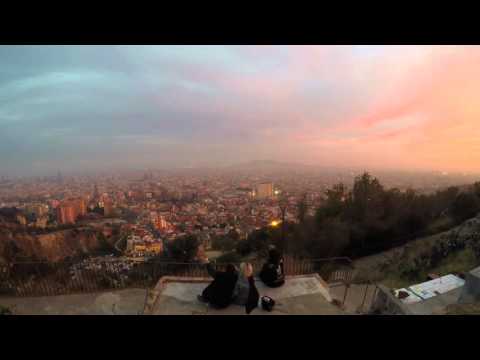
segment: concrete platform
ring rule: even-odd
[[[98,293],[79,294],[57,296],[39,297],[0,297],[0,305],[7,307],[12,310],[15,315],[137,315],[143,313],[146,295],[146,289],[127,289],[115,291]]]
[[[254,310],[250,315],[338,315],[346,313],[331,303],[332,299],[329,292],[327,284],[317,275],[303,275],[287,277],[286,282],[282,287],[273,289],[267,287],[260,281],[256,281],[256,285],[261,296],[266,295],[271,297],[277,302],[274,311],[270,312],[263,311],[260,307]],[[220,310],[214,309],[198,301],[197,297],[212,280],[207,278],[172,278],[168,277],[160,280],[156,288],[157,295],[148,313],[154,315],[245,315],[245,307],[231,304],[228,308]]]
[[[453,305],[458,303],[458,300],[463,289],[463,287],[458,288],[423,301],[412,304],[407,304],[408,308],[416,315],[424,315],[445,314],[446,310],[449,305]]]
[[[8,308],[16,315],[137,315],[145,313],[147,315],[245,315],[245,307],[233,305],[221,310],[212,309],[205,304],[198,302],[197,297],[210,282],[211,278],[186,278],[164,277],[159,282],[153,291],[142,289],[128,289],[106,292],[40,297],[0,297],[0,305]],[[270,312],[263,311],[260,307],[254,310],[251,315],[338,315],[347,313],[331,303],[332,299],[328,286],[317,274],[287,277],[286,283],[282,287],[274,289],[269,288],[259,281],[255,282],[261,296],[266,294],[276,300],[276,305],[274,311]]]
[[[342,284],[331,284],[329,289],[332,297],[341,303],[343,300],[345,298],[344,310],[350,313],[363,313],[368,312],[372,305],[374,298],[375,290],[375,286],[366,284],[351,284],[346,290],[346,286]],[[345,297],[346,292],[346,299]]]

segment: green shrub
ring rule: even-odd
[[[8,308],[0,305],[0,315],[13,315],[12,311]]]
[[[237,252],[233,251],[231,252],[229,252],[222,255],[216,259],[216,262],[220,264],[231,263],[240,263],[242,260],[242,258]]]

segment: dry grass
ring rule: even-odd
[[[430,234],[436,234],[442,232],[447,231],[453,228],[454,226],[454,221],[449,217],[443,217],[438,219],[433,222],[428,226],[427,231]]]
[[[478,266],[478,261],[471,249],[467,248],[452,254],[443,259],[436,267],[422,269],[413,277],[409,278],[401,277],[399,269],[399,264],[388,269],[385,273],[384,277],[381,282],[384,285],[390,288],[396,288],[396,289],[427,281],[428,274],[433,273],[442,276],[449,274],[466,272]],[[403,264],[413,264],[413,257],[404,260]]]
[[[452,273],[460,273],[469,271],[477,266],[478,266],[478,261],[475,256],[473,252],[470,248],[466,248],[466,249],[450,255],[446,258],[437,266],[430,271],[442,275]]]
[[[457,231],[463,228],[463,224],[447,231],[438,233],[434,235],[423,237],[410,242],[404,246],[354,261],[357,272],[357,279],[366,280],[373,280],[386,286],[392,288],[401,288],[416,283],[426,281],[429,273],[435,273],[439,275],[445,275],[451,273],[455,273],[466,272],[479,265],[472,251],[468,248],[449,255],[434,267],[420,269],[416,270],[415,260],[419,258],[424,254],[430,254],[434,246],[445,238],[450,231]],[[451,225],[451,220],[447,219],[442,219],[432,225],[432,230],[439,230],[447,228]]]

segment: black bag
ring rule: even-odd
[[[273,310],[275,303],[275,301],[271,298],[267,296],[263,296],[261,299],[261,305],[263,310],[270,312]]]

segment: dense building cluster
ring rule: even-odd
[[[305,196],[310,213],[321,203],[326,189],[340,181],[348,185],[354,177],[354,172],[338,171],[309,172],[281,171],[270,173],[259,171],[232,171],[209,170],[205,171],[163,171],[115,175],[91,176],[59,176],[42,178],[9,180],[4,177],[0,183],[0,208],[15,208],[17,222],[25,227],[44,231],[56,231],[63,226],[78,227],[100,227],[105,237],[117,236],[116,244],[124,243],[119,249],[128,256],[141,257],[165,254],[169,243],[184,235],[195,235],[207,251],[215,238],[236,232],[239,239],[245,239],[252,231],[269,225],[277,226],[282,218],[287,221],[296,221],[298,200]],[[391,175],[386,185],[409,188],[413,182],[412,178]],[[446,181],[444,175],[436,178]]]

